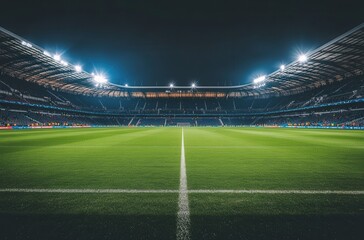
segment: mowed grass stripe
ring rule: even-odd
[[[304,130],[290,132],[290,129],[243,128],[192,128],[185,131],[186,156],[188,167],[189,189],[237,189],[286,190],[293,189],[310,190],[314,189],[327,190],[363,190],[364,174],[364,163],[363,159],[364,153],[364,141],[362,137],[363,132],[343,131],[330,132],[332,140],[328,142],[322,139],[327,137],[326,130],[316,130],[326,135],[322,137],[317,133],[315,138],[305,138],[303,133],[307,134]],[[352,139],[340,138],[340,133],[353,135]],[[327,142],[324,144],[316,144],[323,141]]]
[[[115,128],[102,128],[98,129],[90,128],[84,128],[82,129],[62,129],[40,130],[22,130],[10,131],[6,132],[0,131],[0,136],[3,136],[0,140],[5,143],[6,142],[32,140],[42,139],[47,138],[51,138],[67,136],[69,137],[76,136],[80,136],[86,134],[94,134],[96,129],[100,135],[106,133],[115,132]],[[134,129],[123,129],[122,132],[132,132]]]
[[[170,129],[166,131],[160,128],[144,128],[133,129],[118,128],[114,129],[92,129],[71,131],[69,136],[57,137],[53,138],[43,133],[43,139],[39,140],[36,134],[38,143],[22,149],[22,141],[14,142],[11,148],[1,148],[0,157],[0,187],[25,188],[119,188],[142,189],[178,189],[179,160],[180,151],[180,135],[178,129]],[[162,146],[163,148],[155,147],[154,145]],[[78,134],[80,131],[87,134]],[[30,137],[24,132],[26,138]],[[18,148],[16,143],[20,144]]]
[[[357,145],[358,141],[364,141],[364,136],[363,132],[353,132],[349,134],[342,135],[344,130],[335,131],[330,134],[325,133],[325,131],[331,131],[329,130],[315,130],[319,132],[319,133],[308,132],[304,129],[297,131],[290,131],[290,129],[253,129],[231,129],[231,128],[227,130],[238,133],[246,135],[250,135],[256,138],[262,137],[263,138],[267,138],[272,140],[277,139],[277,143],[290,141],[298,144],[311,145],[317,146],[318,145],[333,147],[333,145],[337,145],[343,148],[364,148],[362,145]]]
[[[96,140],[95,143],[96,145],[103,146],[111,142],[107,140],[114,136],[122,136],[125,134],[129,136],[124,139],[127,139],[135,135],[140,131],[134,131],[130,129],[121,129],[117,130],[113,129],[74,129],[74,131],[70,131],[70,129],[65,129],[65,133],[60,129],[54,129],[55,133],[51,132],[36,131],[37,134],[30,134],[29,135],[30,131],[23,131],[22,134],[14,138],[7,135],[3,136],[0,131],[0,143],[2,147],[2,153],[5,154],[9,152],[20,151],[27,151],[31,148],[35,148],[62,147],[70,146],[73,147],[85,145],[87,148],[90,140]],[[105,141],[101,140],[106,137]]]
[[[70,131],[70,129],[62,130],[58,129],[54,129],[54,132],[50,132],[36,131],[37,134],[29,134],[29,131],[25,131],[15,136],[4,135],[0,140],[3,146],[11,146],[15,145],[24,146],[53,146],[59,144],[71,144],[75,142],[87,141],[94,139],[99,139],[105,137],[111,137],[117,135],[127,134],[136,135],[141,132],[142,136],[146,132],[152,129],[127,129],[123,128],[119,129],[97,129],[92,128],[88,129],[75,129],[74,131]],[[101,145],[109,142],[98,141],[98,144]],[[2,136],[1,133],[0,131],[0,136]]]

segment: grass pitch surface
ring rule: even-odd
[[[40,189],[115,189],[176,190],[171,193],[27,193],[0,192],[0,239],[176,239],[176,219],[179,183],[181,144],[181,128],[101,128],[95,129],[25,130],[0,132],[0,189],[11,188]],[[364,131],[289,129],[244,128],[184,128],[188,190],[236,189],[267,190],[331,190],[364,191]],[[189,200],[191,215],[191,239],[362,239],[364,235],[364,195],[257,194],[189,193]]]

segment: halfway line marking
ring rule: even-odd
[[[190,190],[187,192],[192,193],[223,193],[244,194],[326,194],[347,195],[363,195],[364,191],[358,190],[352,190],[354,191],[346,190],[253,190],[218,190],[220,189],[212,190],[206,190],[200,189],[198,190]]]
[[[189,233],[190,225],[190,214],[188,198],[187,182],[186,167],[185,159],[184,138],[184,131],[182,127],[182,135],[181,152],[180,175],[179,199],[178,202],[177,225],[177,240],[189,240],[190,238],[190,231]]]
[[[135,189],[42,189],[38,189],[16,188],[6,188],[4,189],[0,189],[0,192],[5,192],[12,193],[16,192],[21,193],[177,193],[180,191],[176,190],[167,190]]]

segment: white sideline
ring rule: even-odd
[[[184,131],[182,127],[182,135],[181,152],[180,175],[179,197],[178,202],[177,225],[177,229],[176,234],[177,240],[189,240],[190,238],[190,231],[189,233],[190,225],[190,214],[188,198],[187,182],[186,167],[185,159],[184,138]]]
[[[252,189],[254,190],[245,189],[241,190],[223,189],[216,189],[212,190],[204,189],[198,189],[194,190],[188,190],[184,193],[195,194],[219,194],[223,193],[232,194],[321,194],[344,195],[364,195],[364,190],[355,190],[351,191],[345,190],[258,190]],[[1,188],[0,192],[7,193],[139,193],[155,193],[159,194],[168,193],[180,193],[180,190],[152,189],[49,189],[43,188],[39,189],[33,188]]]

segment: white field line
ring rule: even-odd
[[[153,146],[136,146],[118,145],[114,145],[116,146],[110,145],[80,145],[76,146],[72,145],[49,145],[51,146],[46,146],[44,147],[51,148],[95,148],[139,148],[180,148],[177,146],[161,146],[157,145]],[[11,146],[0,146],[0,148],[33,148],[38,146],[36,145],[15,145]]]
[[[345,190],[247,190],[218,190],[220,189],[212,190],[204,190],[201,189],[197,190],[189,190],[188,193],[211,193],[215,194],[219,193],[234,194],[323,194],[344,195],[364,195],[364,191],[360,190],[355,190],[351,191]]]
[[[24,188],[7,188],[3,189],[0,189],[0,192],[15,193],[68,193],[179,193],[179,191],[177,190],[163,190],[141,189],[50,189],[42,188],[38,189]]]
[[[187,180],[186,169],[185,157],[184,140],[184,132],[182,127],[182,134],[181,153],[180,174],[180,178],[179,197],[178,201],[177,224],[177,229],[176,234],[177,240],[189,240],[190,238],[190,214],[188,198]]]
[[[184,192],[187,194],[251,194],[306,194],[337,195],[364,195],[364,190],[253,190],[245,189],[247,190],[216,189],[212,190],[204,189],[197,189],[195,190],[188,190]],[[181,190],[153,189],[59,189],[37,188],[1,188],[0,193],[7,193],[101,193],[116,193],[138,193],[136,194],[145,193],[154,193],[158,194],[171,193],[181,193]]]

